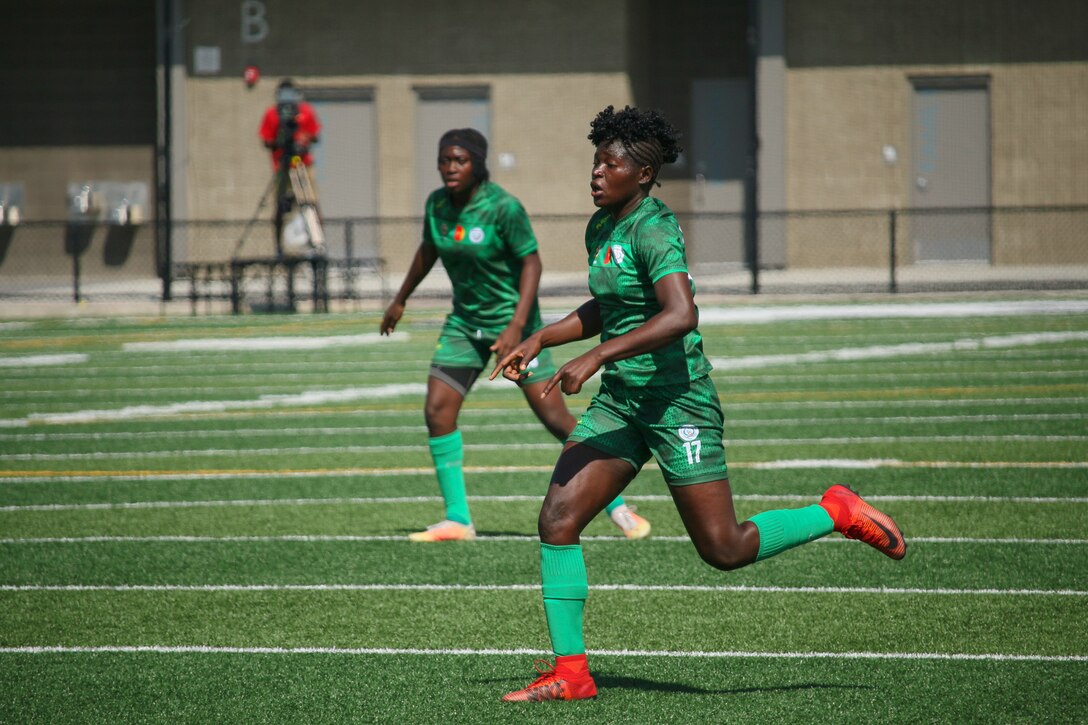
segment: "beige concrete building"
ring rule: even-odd
[[[234,221],[235,225],[178,225],[171,236],[173,261],[227,260],[243,241],[247,255],[272,252],[267,206],[245,240],[241,232],[268,188],[272,168],[255,132],[280,78],[293,77],[325,123],[314,166],[328,227],[330,253],[383,256],[396,274],[416,248],[422,200],[435,183],[436,138],[447,128],[474,124],[487,134],[493,179],[521,198],[534,219],[547,269],[573,271],[583,268],[582,227],[588,214],[589,120],[606,104],[658,107],[683,131],[686,153],[663,177],[659,194],[681,215],[693,264],[710,269],[740,268],[747,260],[744,211],[754,189],[762,217],[757,229],[763,268],[882,267],[894,238],[897,264],[956,262],[989,265],[1088,264],[1088,214],[1088,45],[1082,41],[1088,6],[1078,0],[752,0],[650,2],[642,0],[508,2],[499,0],[364,2],[345,0],[158,0],[156,8],[135,0],[17,3],[7,0],[10,33],[0,77],[17,111],[0,121],[0,187],[19,190],[22,221],[69,221],[80,214],[71,184],[131,181],[145,186],[144,221],[169,211],[176,222]],[[33,229],[8,226],[0,236],[0,281],[27,265],[65,267],[63,247],[25,242]],[[147,266],[164,257],[153,225],[145,223],[129,241],[131,264]],[[748,177],[753,98],[759,142],[755,180]],[[246,66],[258,68],[262,79],[250,88],[242,79]],[[746,42],[750,25],[759,39],[755,56]],[[87,239],[92,251],[107,240]]]

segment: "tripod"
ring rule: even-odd
[[[271,194],[275,189],[276,207],[273,222],[276,259],[283,258],[283,236],[284,218],[297,202],[306,231],[310,248],[318,254],[323,254],[325,239],[318,209],[317,195],[308,169],[297,155],[293,156],[284,153],[279,166],[262,195],[254,212],[244,228],[231,256],[237,257],[247,238],[250,230],[260,216]]]

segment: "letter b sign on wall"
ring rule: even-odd
[[[261,0],[244,0],[241,4],[241,38],[244,43],[257,43],[263,41],[269,33],[269,26],[266,16],[267,12],[265,3]]]

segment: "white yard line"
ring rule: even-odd
[[[0,419],[0,428],[25,428],[31,425],[106,422],[113,420],[147,418],[200,420],[229,414],[234,419],[316,415],[312,410],[292,410],[293,405],[350,403],[360,400],[389,398],[391,394],[425,394],[425,386],[421,383],[393,387],[351,388],[323,393],[340,392],[344,400],[321,400],[313,403],[306,393],[295,396],[275,396],[275,401],[194,401],[156,406],[126,407],[112,410],[39,413],[26,418]],[[727,412],[734,410],[828,410],[908,408],[989,406],[1058,405],[1079,405],[1088,403],[1088,397],[1074,396],[1043,398],[1025,398],[1018,396],[1004,398],[902,399],[787,401],[732,401],[727,393],[722,400]],[[336,415],[419,417],[418,409],[394,410],[363,409],[337,410]],[[506,414],[523,414],[524,406],[520,404],[516,407],[474,407],[468,404],[463,411],[465,415]],[[286,407],[277,407],[281,402]]]
[[[947,342],[919,343],[921,342],[815,351],[804,353],[734,357],[710,357],[711,364],[718,370],[732,370],[807,363],[855,361],[892,358],[906,356],[929,355],[939,353],[988,349],[1002,349],[1014,347],[1088,340],[1088,331],[1065,331],[1059,332],[1026,333],[963,339]]]
[[[427,443],[420,444],[306,446],[271,448],[255,448],[240,446],[231,448],[189,449],[145,451],[108,451],[53,453],[12,453],[0,454],[0,461],[60,461],[211,457],[226,456],[292,456],[312,454],[375,454],[395,452],[428,453]],[[910,443],[941,443],[1082,442],[1088,441],[1088,435],[1015,435],[879,436],[850,437],[726,439],[726,448],[757,446],[809,446]],[[530,443],[518,441],[509,443],[464,443],[464,451],[541,450],[559,451],[559,444],[552,442]]]
[[[489,592],[540,591],[538,584],[475,585],[467,584],[159,584],[90,585],[86,584],[50,585],[22,585],[0,584],[0,592],[224,592],[331,592],[350,591],[373,592],[408,591]],[[1088,597],[1088,590],[1007,589],[987,588],[982,589],[891,587],[855,587],[707,585],[592,584],[590,591],[732,593],[845,594],[968,596],[1057,596]]]
[[[59,432],[11,433],[0,432],[0,440],[40,442],[58,440],[118,440],[207,438],[238,437],[287,437],[341,435],[367,435],[394,432],[426,434],[426,426],[420,423],[409,425],[284,427],[266,428],[221,428],[202,426],[198,429],[188,430],[84,432],[78,433]],[[727,421],[726,428],[773,427],[915,424],[924,423],[948,423],[1068,421],[1088,421],[1088,413],[1055,413],[1013,414],[1005,415],[996,414],[864,417],[735,419]],[[462,431],[544,431],[536,421],[484,424],[463,423],[457,426]],[[523,412],[510,410],[519,417],[523,417]],[[418,417],[418,411],[413,411],[413,417]]]
[[[397,656],[549,656],[550,650],[523,648],[419,648],[237,647],[136,645],[132,646],[40,646],[0,647],[0,654],[23,655],[54,654],[206,654]],[[890,652],[845,651],[841,652],[701,651],[635,650],[594,650],[587,651],[594,656],[613,657],[708,659],[841,659],[864,660],[927,660],[1017,662],[1087,662],[1088,656],[988,653]]]
[[[104,481],[140,481],[245,480],[315,478],[387,477],[419,475],[433,475],[433,467],[377,468],[349,468],[334,469],[257,470],[247,469],[189,471],[105,471],[91,472],[71,471],[25,472],[19,475],[0,475],[0,484],[51,483],[86,483]],[[740,462],[728,464],[734,469],[773,470],[807,469],[872,470],[884,468],[913,469],[1088,469],[1088,461],[906,461],[895,459],[797,459],[760,462]],[[512,473],[549,474],[555,466],[549,464],[524,466],[465,466],[464,472],[474,475],[506,475]],[[656,463],[648,463],[643,469],[658,470]]]
[[[700,307],[700,325],[721,324],[761,324],[770,322],[839,319],[951,318],[1063,314],[1075,315],[1088,312],[1088,300],[1024,300],[1020,301],[905,303],[883,304],[769,306],[737,307]]]
[[[908,373],[885,372],[877,373],[829,373],[822,375],[737,375],[728,371],[711,373],[721,385],[736,388],[746,386],[773,386],[785,383],[792,385],[821,382],[827,385],[838,385],[845,381],[853,385],[887,383],[902,387],[915,381],[924,381],[931,386],[957,384],[966,379],[973,385],[988,381],[1008,384],[1014,381],[1034,382],[1071,380],[1077,382],[1088,379],[1088,370],[1078,369],[1036,370],[967,372],[954,370]],[[254,385],[255,376],[237,376],[240,382],[233,384],[227,379],[216,377],[213,385],[207,385],[209,376],[176,376],[166,383],[156,380],[150,384],[133,379],[118,380],[113,385],[128,392],[140,386],[146,395],[175,396],[180,392],[192,395],[211,396],[236,393],[240,386],[254,395],[291,394],[282,391],[295,389],[290,384],[302,380],[313,384],[316,376],[286,376],[275,374],[265,380],[271,384]],[[96,398],[102,396],[101,381],[88,380],[86,389],[21,389],[0,391],[0,399],[13,402],[57,398],[69,401],[79,398]],[[315,390],[333,391],[342,389],[342,380],[330,380],[326,386]],[[499,381],[491,382],[479,381],[480,386],[503,385]],[[185,379],[200,381],[201,385],[185,385]],[[426,372],[421,370],[418,377],[426,377]],[[363,373],[370,378],[376,378],[373,373]]]
[[[35,504],[0,506],[0,512],[123,510],[284,506],[393,505],[443,502],[441,496],[409,496],[405,497],[351,497],[317,498],[184,500],[54,504]],[[971,496],[897,495],[867,495],[865,499],[872,502],[979,503],[1007,503],[1041,505],[1059,504],[1063,505],[1088,503],[1088,497]],[[788,494],[749,494],[732,496],[734,501],[787,502],[805,502],[814,500],[814,495]],[[470,502],[538,502],[544,500],[542,494],[536,495],[467,496]],[[664,495],[634,495],[626,498],[632,502],[672,502],[671,497]]]
[[[185,339],[163,341],[131,342],[122,344],[122,350],[129,352],[195,352],[208,351],[212,352],[235,351],[249,352],[254,351],[285,350],[318,350],[339,347],[369,346],[394,342],[406,342],[410,340],[410,335],[399,331],[385,337],[376,332],[351,335],[312,336],[292,336]]]
[[[401,535],[301,535],[249,536],[196,536],[164,535],[160,536],[107,536],[14,538],[0,539],[0,545],[44,545],[49,544],[78,545],[88,544],[175,543],[219,544],[246,543],[335,543],[406,542],[406,537]],[[912,545],[918,543],[936,544],[1019,545],[1088,545],[1088,539],[1001,538],[969,537],[912,537],[908,539]],[[539,537],[527,535],[484,535],[477,535],[477,542],[489,543],[502,542],[539,542]],[[691,544],[688,536],[668,536],[654,535],[647,543],[670,543]],[[624,543],[628,540],[622,536],[580,536],[582,542]],[[814,543],[848,543],[848,539],[837,537],[817,539]]]
[[[87,354],[79,353],[66,353],[64,354],[47,354],[16,356],[0,356],[0,368],[16,368],[66,365],[85,363],[89,358]]]

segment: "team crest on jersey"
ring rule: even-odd
[[[464,239],[465,235],[465,230],[462,225],[458,224],[455,228],[453,234],[453,238],[455,242],[460,242]]]
[[[469,231],[468,236],[471,243],[478,244],[484,240],[485,234],[482,228],[478,227],[474,227]]]
[[[698,427],[690,425],[683,425],[677,429],[678,436],[683,440],[689,442],[696,440],[698,437],[700,432]]]
[[[620,245],[617,244],[603,247],[600,253],[600,266],[621,266],[625,258],[625,249]]]

